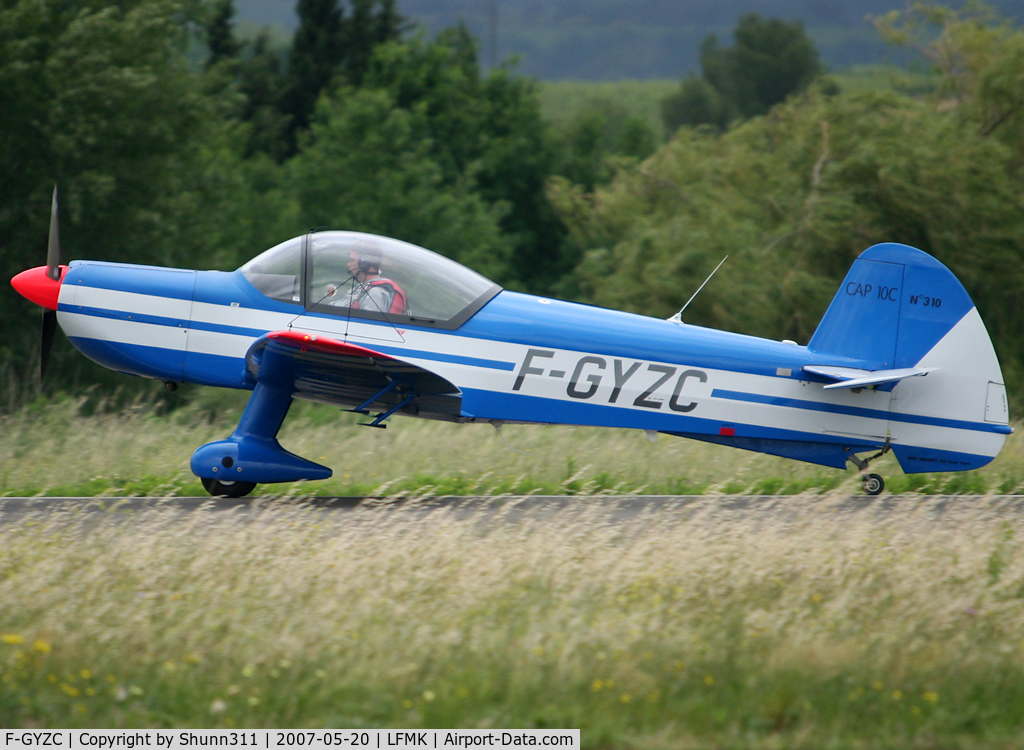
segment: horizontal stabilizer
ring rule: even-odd
[[[808,365],[802,368],[804,372],[821,376],[837,382],[824,386],[825,390],[849,388],[860,388],[887,383],[894,383],[910,377],[923,376],[938,369],[937,367],[919,367],[872,371],[853,368],[840,367],[812,366]]]

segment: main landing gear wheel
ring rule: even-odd
[[[209,494],[213,496],[236,498],[244,497],[253,491],[257,485],[253,482],[233,481],[220,481],[216,479],[201,478],[201,482]]]
[[[883,490],[885,485],[884,480],[880,475],[873,473],[864,475],[862,482],[863,491],[867,494],[872,496],[880,494]]]

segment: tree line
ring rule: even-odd
[[[712,3],[705,0],[645,0],[636,3],[619,0],[498,0],[498,44],[500,55],[523,54],[523,69],[546,80],[580,79],[598,81],[632,78],[646,79],[676,77],[699,66],[697,50],[702,39],[713,32],[724,38],[734,26],[738,17],[754,12],[790,21],[799,18],[806,25],[828,66],[834,69],[892,61],[901,62],[908,58],[884,44],[865,19],[910,4],[904,0],[732,0]],[[401,8],[438,30],[464,17],[483,40],[490,40],[492,0],[402,0]],[[1019,0],[992,0],[998,10],[1019,21],[1024,18],[1024,4]],[[266,22],[283,22],[281,12],[265,14]],[[260,22],[252,8],[248,17]]]
[[[687,312],[687,321],[805,343],[854,256],[875,241],[904,241],[934,254],[963,278],[989,325],[1015,395],[1024,366],[1024,343],[1018,343],[1018,291],[1024,276],[1024,215],[1019,196],[1024,139],[1024,34],[986,15],[930,6],[880,19],[879,32],[892,43],[916,47],[935,64],[936,92],[916,97],[885,89],[847,94],[821,73],[816,54],[799,24],[752,16],[740,18],[730,47],[710,38],[702,47],[702,76],[685,79],[663,107],[669,139],[661,143],[647,123],[610,102],[596,104],[557,128],[543,120],[536,82],[507,65],[483,71],[476,42],[463,25],[429,35],[401,16],[393,0],[299,0],[300,25],[288,50],[275,50],[265,35],[245,44],[234,35],[231,0],[8,0],[0,9],[0,268],[7,276],[43,262],[50,190],[59,182],[65,260],[76,257],[229,270],[285,238],[319,225],[375,232],[414,242],[463,262],[507,287],[666,316],[674,312],[726,253],[731,260]],[[0,346],[0,365],[10,383],[32,380],[35,310],[11,291],[0,298],[0,316],[8,333]],[[106,378],[70,352],[56,353],[54,388]]]
[[[893,12],[878,20],[878,31],[891,43],[915,48],[929,61],[936,75],[933,93],[915,97],[889,89],[844,93],[824,77],[759,116],[682,127],[646,161],[618,172],[613,181],[590,192],[557,177],[550,194],[583,258],[575,271],[583,295],[592,302],[659,316],[670,316],[726,254],[730,259],[687,312],[687,322],[806,343],[854,258],[868,246],[889,240],[921,248],[949,266],[970,292],[994,340],[1015,410],[1024,406],[1024,341],[1021,337],[1024,262],[1024,33],[979,7],[957,13],[943,6],[919,4],[910,12]]]

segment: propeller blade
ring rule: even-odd
[[[43,314],[41,334],[40,373],[40,379],[44,380],[51,349],[57,326],[57,318],[56,311],[52,310],[45,310]]]
[[[52,198],[51,213],[47,255],[47,276],[54,280],[59,280],[61,274],[60,267],[60,246],[58,212],[58,195],[57,186],[55,185]]]

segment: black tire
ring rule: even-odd
[[[867,494],[872,496],[880,494],[884,489],[885,485],[884,480],[880,475],[873,473],[864,476],[862,482],[863,491]]]
[[[210,495],[219,497],[238,498],[246,496],[255,489],[257,483],[239,481],[229,482],[222,482],[216,479],[200,478],[204,487]]]

